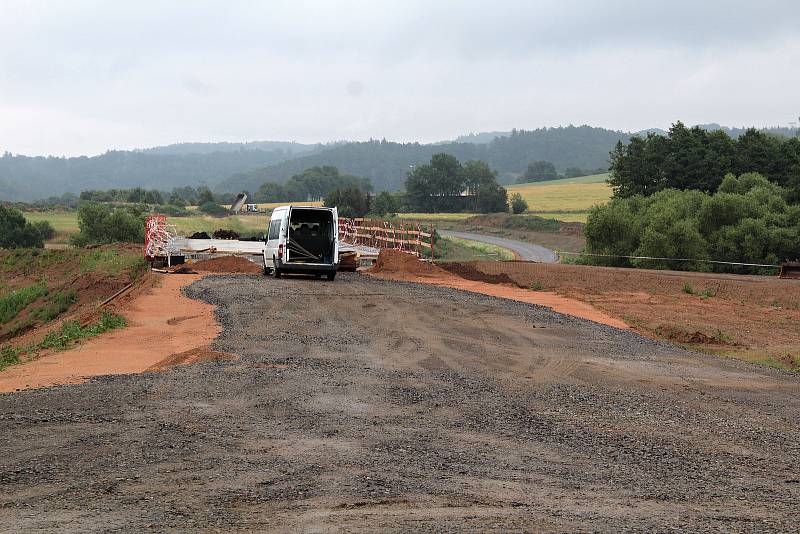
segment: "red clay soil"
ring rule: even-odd
[[[552,292],[524,290],[515,284],[504,284],[501,279],[489,277],[488,281],[478,280],[469,280],[455,275],[437,265],[421,261],[413,255],[391,250],[382,250],[373,268],[363,272],[368,275],[391,280],[412,281],[448,287],[544,306],[558,312],[590,320],[619,328],[629,328],[625,322],[594,308],[590,305],[575,299],[567,298]]]
[[[520,262],[474,262],[467,264],[443,264],[446,269],[465,278],[484,281],[502,277],[521,287],[541,287],[565,297],[581,301],[626,322],[640,333],[743,358],[797,363],[786,365],[791,368],[800,367],[800,281],[779,279],[773,276],[753,276],[675,271],[666,271]]]
[[[257,274],[263,272],[263,267],[242,257],[232,256],[221,256],[223,257],[214,258],[197,262],[191,264],[191,268],[199,272],[216,273],[232,273]]]
[[[412,280],[421,277],[440,277],[448,275],[447,271],[432,263],[422,261],[414,255],[393,250],[384,249],[380,251],[377,259],[372,268],[367,271],[371,275],[379,274],[385,276],[391,275],[393,279],[407,279]]]
[[[123,314],[129,326],[86,341],[68,351],[42,354],[37,358],[22,364],[9,367],[0,373],[0,392],[6,392],[83,381],[92,376],[137,373],[149,370],[166,369],[173,365],[218,359],[228,359],[229,355],[213,353],[208,349],[210,342],[218,335],[220,328],[214,318],[212,305],[189,299],[181,293],[181,288],[201,278],[201,275],[162,275],[155,286],[143,286],[142,293],[125,295],[114,301],[113,312]]]

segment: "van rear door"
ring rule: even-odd
[[[338,208],[333,206],[332,210],[333,224],[333,231],[334,247],[332,263],[338,264],[339,260],[338,220]]]

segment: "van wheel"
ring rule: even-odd
[[[328,281],[333,281],[335,278],[336,274],[335,270],[334,272],[331,272],[327,273],[327,277]]]
[[[276,279],[281,277],[281,273],[277,267],[278,266],[274,263],[273,262],[272,274],[273,278],[277,278]]]

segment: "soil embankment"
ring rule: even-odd
[[[382,250],[374,266],[364,273],[383,279],[409,281],[431,284],[474,292],[547,307],[557,312],[589,320],[618,328],[627,329],[628,325],[622,320],[595,308],[589,304],[548,291],[534,291],[520,287],[507,277],[501,276],[470,280],[456,275],[437,265],[419,260],[413,255],[390,250]]]
[[[88,340],[67,351],[43,354],[31,361],[9,367],[0,373],[0,392],[4,392],[81,382],[93,376],[134,373],[165,368],[171,365],[196,361],[197,357],[180,357],[188,351],[204,351],[221,330],[213,316],[213,306],[189,299],[182,294],[182,288],[203,277],[199,275],[167,275],[159,278],[158,283],[124,304],[116,306],[115,311],[126,318],[127,327]],[[212,357],[205,353],[202,358],[207,360]]]

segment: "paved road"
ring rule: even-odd
[[[0,395],[0,532],[329,532],[666,532],[796,532],[800,498],[800,379],[794,375],[708,355],[695,354],[624,331],[559,315],[547,309],[446,288],[376,280],[360,274],[342,273],[333,283],[295,276],[277,280],[256,275],[211,276],[186,288],[189,295],[215,304],[223,330],[213,348],[237,355],[235,360],[182,366],[168,371],[101,378],[82,384]]]
[[[438,230],[439,234],[446,237],[453,237],[481,242],[499,246],[512,250],[519,255],[522,260],[539,262],[544,263],[554,263],[558,261],[558,257],[555,252],[543,246],[521,241],[488,235],[446,230]]]

